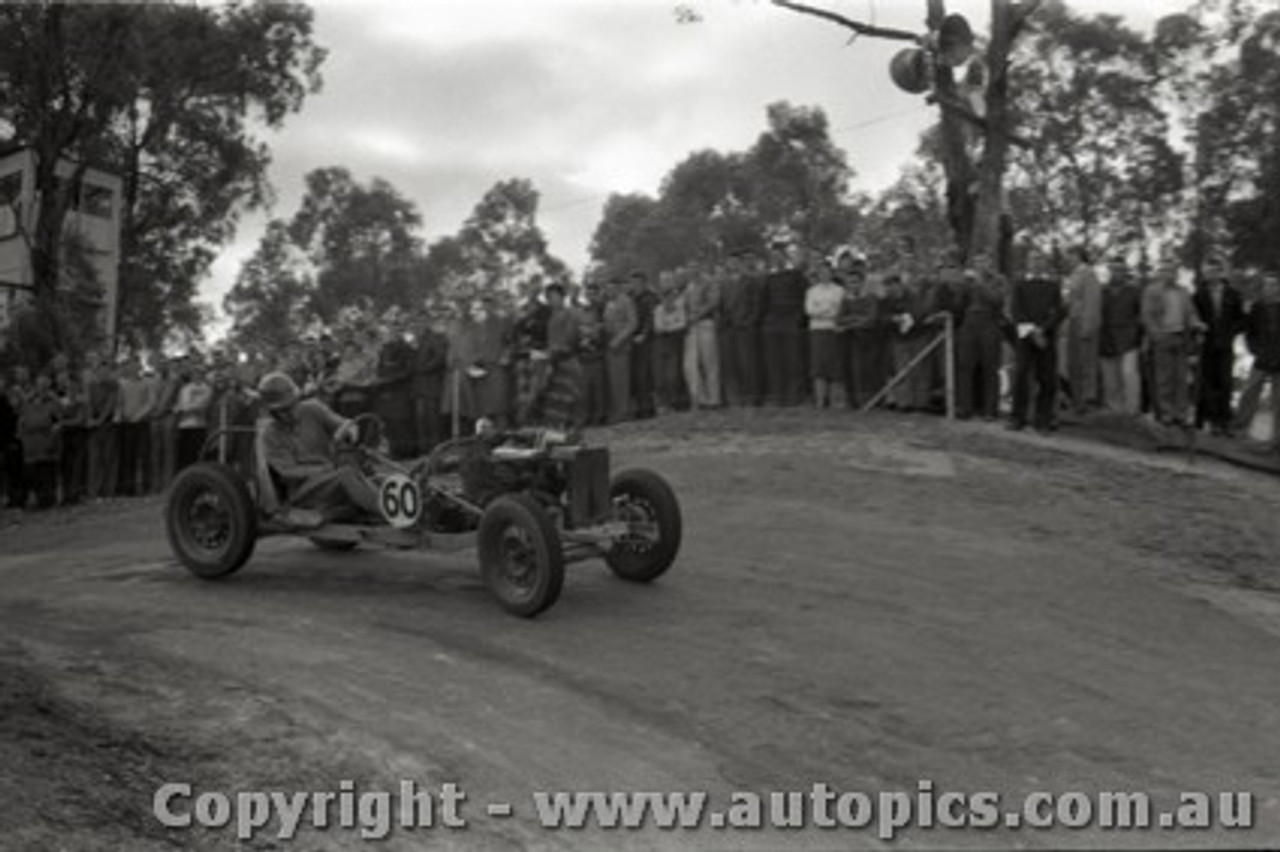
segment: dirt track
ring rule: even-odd
[[[505,616],[480,587],[471,556],[317,552],[304,543],[272,539],[239,576],[220,584],[196,582],[170,562],[155,500],[114,504],[36,519],[0,518],[0,762],[0,849],[236,848],[226,832],[166,832],[150,818],[151,795],[162,781],[187,780],[199,789],[335,789],[340,778],[391,790],[401,778],[461,784],[472,802],[512,801],[517,815],[495,820],[475,812],[468,831],[394,835],[387,848],[640,848],[841,848],[879,845],[868,833],[811,830],[776,833],[547,832],[532,821],[531,790],[808,790],[819,781],[844,790],[915,790],[922,778],[942,789],[1018,794],[1033,790],[1253,791],[1257,828],[1248,835],[907,831],[898,846],[1280,845],[1280,542],[1280,481],[1176,457],[1151,457],[1058,439],[1006,435],[993,427],[880,415],[734,412],[636,424],[605,432],[619,464],[651,465],[672,479],[685,506],[686,544],[674,572],[650,588],[624,584],[593,563],[572,569],[559,605],[534,623]],[[294,846],[263,839],[245,848],[355,848],[355,834],[311,831]]]

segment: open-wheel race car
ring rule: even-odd
[[[360,436],[341,452],[378,497],[379,516],[355,509],[337,516],[293,507],[281,478],[265,463],[260,429],[249,457],[231,462],[201,461],[183,470],[170,486],[165,507],[166,530],[172,550],[183,565],[199,578],[216,579],[232,575],[249,560],[260,537],[282,535],[304,537],[325,550],[346,551],[365,544],[401,549],[451,551],[476,548],[484,585],[508,611],[531,618],[555,603],[561,591],[565,564],[601,557],[618,577],[635,582],[651,582],[672,566],[681,545],[682,519],[678,499],[666,480],[650,470],[633,469],[611,474],[608,448],[591,446],[579,437],[544,428],[499,431],[446,441],[425,458],[408,463],[390,458],[380,443],[381,423],[373,416],[356,418]]]

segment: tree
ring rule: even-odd
[[[794,106],[784,101],[771,104],[767,109],[768,128],[747,154],[744,163],[747,172],[748,202],[754,209],[756,221],[767,230],[788,230],[810,244],[827,245],[846,239],[852,230],[853,218],[848,196],[848,185],[853,173],[845,153],[830,139],[828,120],[822,108]]]
[[[1039,241],[1046,250],[1063,242],[1101,252],[1124,245],[1137,245],[1159,235],[1172,225],[1170,211],[1178,207],[1183,187],[1183,159],[1171,143],[1171,127],[1159,87],[1160,64],[1155,45],[1114,15],[1077,16],[1060,0],[1051,0],[1036,10],[1033,34],[1021,42],[1012,76],[1019,122],[1037,141],[1033,149],[1016,151],[1010,176],[1010,204],[1023,231]]]
[[[170,324],[197,325],[201,317],[191,303],[195,287],[220,246],[231,236],[238,211],[261,204],[268,196],[265,174],[270,154],[251,129],[255,121],[275,129],[321,84],[317,73],[325,52],[312,41],[312,12],[307,6],[264,2],[200,5],[169,3],[127,4],[70,4],[42,2],[0,6],[0,39],[12,48],[0,53],[0,122],[10,129],[10,142],[30,146],[37,156],[36,189],[42,201],[31,244],[36,310],[51,314],[60,275],[59,235],[84,169],[91,165],[119,174],[125,183],[122,217],[121,326],[143,345],[157,345]],[[63,157],[79,163],[81,171],[69,181],[57,180],[54,169]]]
[[[305,180],[307,189],[299,209],[287,228],[292,242],[306,253],[315,269],[315,284],[310,307],[322,322],[332,322],[340,308],[364,302],[379,313],[391,306],[406,307],[421,296],[417,274],[422,252],[421,238],[416,233],[422,222],[415,205],[384,180],[375,177],[368,186],[360,185],[344,167],[329,167],[310,171]]]
[[[438,283],[440,297],[448,301],[469,300],[481,292],[491,292],[512,300],[529,298],[553,282],[568,284],[570,276],[567,265],[549,252],[546,238],[537,223],[539,194],[529,179],[511,178],[497,183],[484,194],[456,236],[434,246],[428,256],[428,268],[443,276]]]
[[[828,20],[864,36],[916,42],[927,52],[921,56],[929,70],[930,99],[939,106],[943,157],[947,186],[946,194],[954,236],[963,257],[979,251],[1000,257],[999,247],[1004,209],[1003,182],[1010,145],[1028,145],[1015,131],[1009,100],[1010,53],[1040,0],[991,0],[992,26],[983,59],[986,81],[982,111],[976,111],[960,96],[954,74],[949,64],[939,61],[940,52],[934,44],[947,18],[944,0],[926,0],[928,34],[919,34],[873,26],[834,13],[789,0],[773,0],[775,5]],[[976,164],[967,150],[965,128],[974,126],[981,131],[982,149]]]
[[[1263,5],[1253,0],[1202,0],[1186,15],[1169,16],[1160,22],[1156,32],[1167,86],[1195,155],[1189,174],[1194,217],[1184,256],[1197,267],[1211,246],[1230,247],[1237,261],[1280,268],[1280,250],[1275,247],[1274,231],[1265,230],[1276,221],[1277,149],[1280,144],[1280,11],[1263,11]]]
[[[231,341],[238,346],[254,351],[279,351],[299,336],[314,318],[311,301],[314,295],[314,278],[308,258],[291,240],[287,223],[279,218],[270,221],[255,253],[242,267],[233,286],[224,299],[224,308],[232,320]]]
[[[595,262],[622,274],[637,269],[651,273],[673,268],[695,259],[720,256],[732,251],[762,249],[772,236],[786,235],[826,247],[849,238],[859,215],[847,188],[853,172],[844,153],[830,138],[827,117],[821,109],[778,102],[767,107],[768,126],[748,151],[727,153],[708,149],[689,154],[664,177],[657,198],[640,195],[614,196],[608,200],[590,249]]]

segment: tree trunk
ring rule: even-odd
[[[940,108],[940,132],[946,181],[946,199],[948,219],[963,261],[968,259],[974,221],[974,169],[966,148],[964,121],[951,110]],[[935,89],[941,103],[953,102],[957,97],[954,73],[951,68],[939,65],[936,72]],[[938,29],[946,15],[945,0],[928,0],[928,25],[933,31]]]
[[[1011,132],[1008,103],[1008,68],[1016,21],[1011,0],[992,0],[992,16],[991,39],[987,52],[989,79],[986,95],[986,120],[989,126],[985,137],[982,158],[978,168],[977,197],[970,248],[971,255],[982,252],[993,258],[999,258],[1000,222],[1003,205],[1003,183]]]

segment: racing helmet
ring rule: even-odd
[[[280,372],[272,372],[264,376],[259,384],[258,390],[260,401],[265,409],[273,411],[289,407],[299,399],[300,393],[296,384],[287,374]]]

